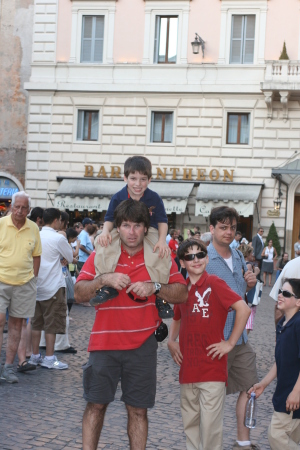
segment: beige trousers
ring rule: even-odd
[[[293,419],[293,413],[288,414],[274,411],[268,431],[268,439],[272,450],[298,450],[299,448],[298,444],[300,443],[300,419]]]
[[[183,421],[184,429],[186,436],[186,444],[187,450],[223,450],[223,420],[225,397],[225,382],[202,382],[200,383],[180,384],[181,406],[181,410]]]
[[[152,281],[161,283],[162,284],[168,284],[170,274],[171,262],[171,257],[158,258],[158,250],[153,254],[153,249],[158,240],[158,232],[155,228],[150,227],[147,234],[144,239],[144,256],[146,268]],[[96,253],[94,263],[95,264],[96,276],[100,276],[102,274],[114,272],[118,262],[121,252],[121,246],[119,234],[116,229],[113,229],[111,233],[112,239],[112,243],[106,247],[102,247],[100,244],[96,243],[95,246]]]

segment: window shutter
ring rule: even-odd
[[[238,15],[233,15],[232,18],[232,25],[231,42],[231,46],[230,63],[235,64],[240,64],[242,61],[242,46],[243,26],[243,22],[244,16]]]
[[[93,61],[96,62],[103,62],[103,50],[104,30],[104,16],[98,16],[96,17],[95,28],[95,38],[94,53],[94,57]]]
[[[98,140],[98,129],[99,119],[99,115],[98,111],[96,112],[92,112],[91,125],[91,140]]]
[[[248,64],[253,64],[254,58],[254,50],[255,28],[255,16],[253,15],[248,15],[250,16],[245,16],[245,23],[244,44],[244,54],[243,63]]]
[[[151,135],[152,137],[151,142],[161,142],[162,124],[162,114],[158,113],[152,112],[152,130]]]
[[[84,111],[82,110],[78,110],[78,116],[77,133],[77,140],[83,140],[83,127],[84,115]]]
[[[164,142],[172,142],[173,128],[173,113],[169,113],[171,114],[165,114],[165,127],[164,138]]]
[[[160,25],[160,16],[156,16],[155,32],[154,43],[154,63],[157,63],[158,61],[158,49],[159,43]]]
[[[91,16],[83,16],[83,20],[82,41],[81,62],[91,62],[92,60],[92,35],[93,21],[93,17]]]

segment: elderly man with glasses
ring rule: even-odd
[[[6,309],[9,313],[8,328],[8,335],[6,353],[6,361],[4,366],[0,368],[0,379],[4,380],[10,383],[17,383],[18,379],[14,371],[13,364],[18,348],[21,337],[22,323],[24,318],[30,318],[34,316],[36,300],[36,278],[39,272],[40,258],[42,251],[39,229],[35,223],[27,218],[30,211],[30,197],[23,191],[15,193],[12,197],[12,214],[1,219],[0,222],[0,348],[1,350],[3,339],[3,331],[6,318]],[[26,361],[19,361],[19,370],[23,372],[27,365]]]
[[[122,398],[125,403],[128,415],[128,425],[127,429],[131,450],[142,450],[146,448],[148,428],[147,409],[154,406],[156,389],[157,342],[155,332],[161,323],[155,303],[156,295],[160,298],[172,303],[184,303],[187,299],[187,289],[184,279],[179,273],[174,260],[171,267],[169,284],[161,284],[152,282],[145,266],[143,242],[150,224],[150,215],[148,209],[144,203],[130,199],[119,204],[115,211],[115,222],[120,238],[121,252],[115,272],[96,277],[94,264],[95,252],[91,254],[84,265],[75,285],[75,298],[77,302],[88,302],[100,289],[101,295],[115,294],[114,298],[96,307],[96,315],[89,343],[90,356],[83,373],[84,397],[88,402],[83,417],[83,450],[96,450],[100,436],[107,407],[114,399],[119,380],[121,380]]]

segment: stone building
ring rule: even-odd
[[[0,0],[0,65],[1,69],[0,74],[0,216],[9,206],[12,194],[17,191],[24,189],[25,181],[25,171],[27,136],[28,93],[24,88],[24,83],[29,80],[31,70],[30,65],[32,53],[32,36],[33,22],[34,0]]]
[[[223,204],[235,206],[241,215],[240,229],[250,241],[260,223],[266,231],[274,220],[282,245],[290,253],[300,227],[300,172],[298,151],[300,140],[300,44],[300,17],[299,2],[295,0],[172,0],[35,0],[34,28],[31,78],[25,86],[30,95],[26,173],[26,188],[34,200],[35,205],[48,206],[55,205],[70,212],[72,219],[89,215],[95,218],[103,218],[110,196],[122,185],[123,164],[128,156],[140,154],[149,157],[153,165],[152,189],[157,190],[163,198],[171,225],[183,230],[197,223],[204,232],[207,228],[207,217],[212,207]],[[285,39],[289,60],[279,60]]]

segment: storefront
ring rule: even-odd
[[[0,172],[0,217],[5,216],[11,205],[12,195],[17,192],[24,189],[19,181],[13,176],[5,172]]]

